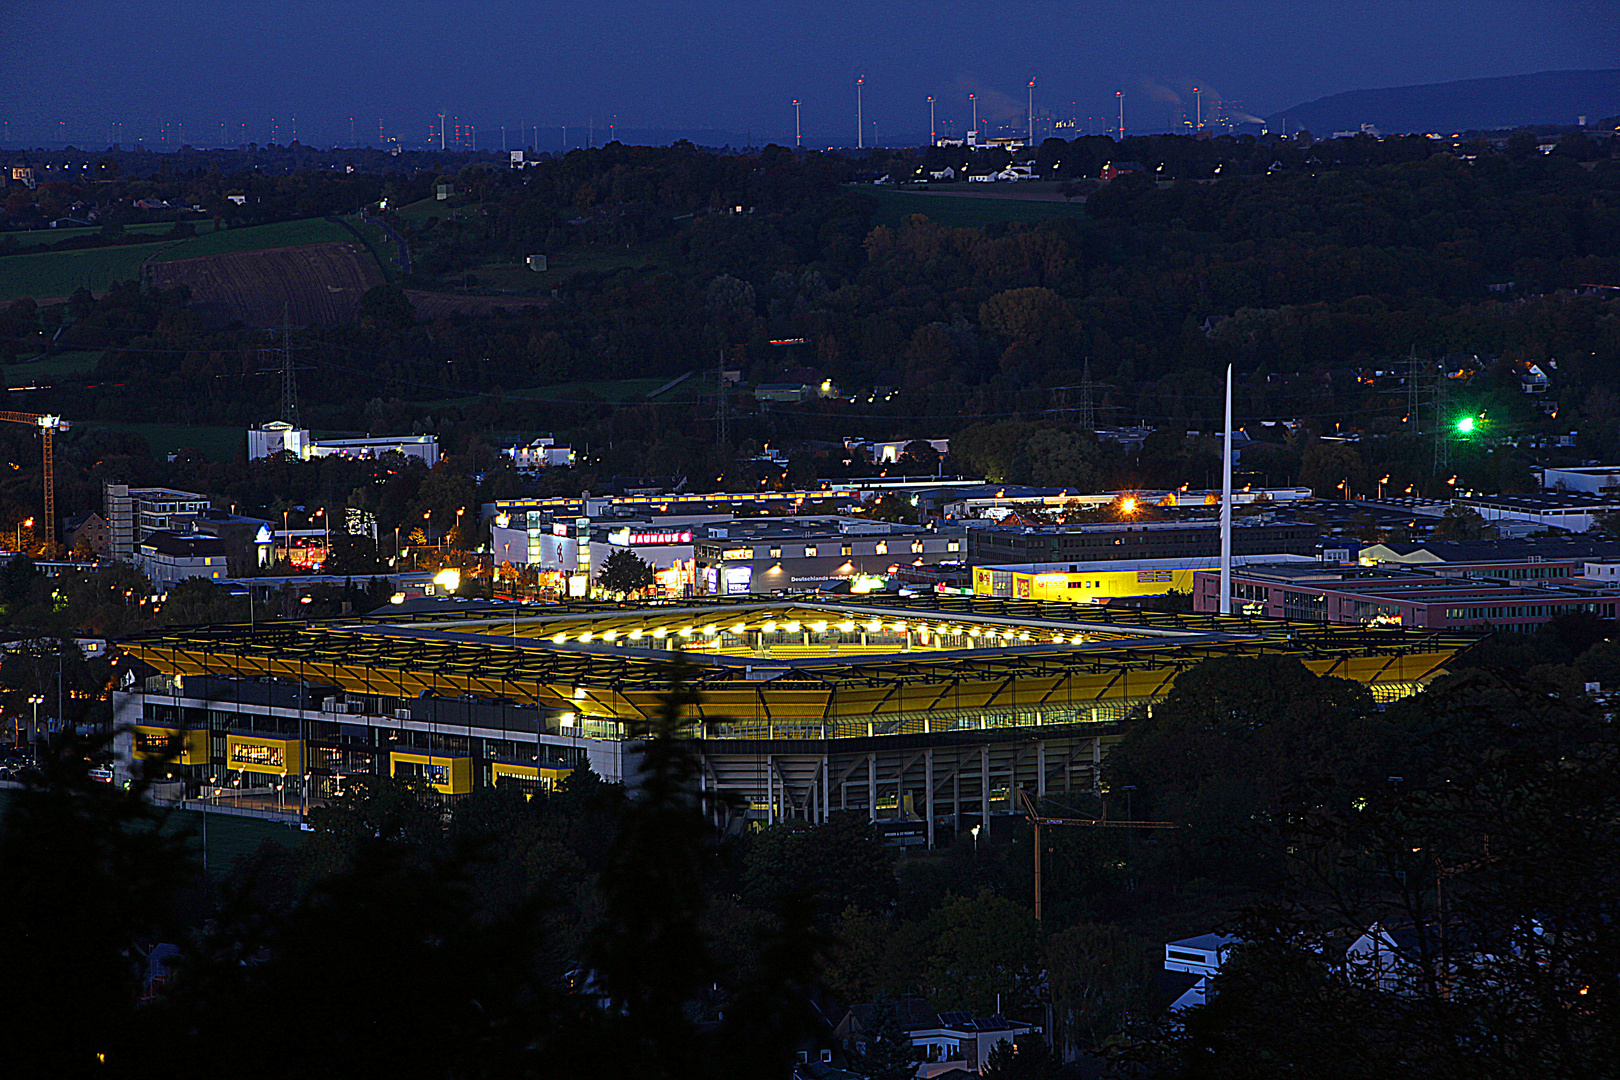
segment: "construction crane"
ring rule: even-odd
[[[1116,828],[1172,829],[1180,827],[1178,823],[1157,821],[1111,821],[1104,819],[1054,817],[1041,814],[1028,791],[1020,789],[1019,796],[1033,831],[1034,861],[1034,913],[1038,923],[1042,918],[1043,901],[1042,868],[1042,826],[1070,826]]]
[[[55,433],[60,430],[67,430],[71,425],[59,416],[8,411],[0,411],[0,421],[33,425],[41,431],[43,442],[44,514],[47,544],[54,544],[56,539],[56,525],[54,482],[54,451],[53,444]]]

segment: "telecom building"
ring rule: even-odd
[[[795,818],[819,821],[838,809],[864,812],[902,842],[932,845],[940,829],[963,828],[1016,810],[1017,792],[1090,791],[1127,713],[1163,699],[1180,672],[1214,655],[1287,654],[1319,673],[1358,679],[1384,702],[1417,691],[1476,637],[1460,631],[1304,625],[1259,617],[1111,612],[1092,606],[985,597],[798,597],[630,605],[464,606],[418,615],[382,614],[341,620],[159,629],[127,640],[122,647],[151,669],[115,694],[121,770],[175,746],[171,770],[186,787],[272,792],[294,804],[322,799],[354,775],[416,776],[450,799],[483,787],[547,788],[584,761],[608,780],[635,784],[642,724],[659,710],[678,659],[697,698],[684,732],[700,750],[703,787],[734,797],[722,827]]]

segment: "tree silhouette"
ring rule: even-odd
[[[651,586],[655,580],[653,568],[628,548],[618,548],[607,556],[597,576],[597,587],[608,592],[629,595]]]

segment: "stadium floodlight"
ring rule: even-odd
[[[1464,416],[1457,420],[1455,426],[1458,433],[1466,435],[1474,432],[1476,426],[1476,422],[1474,418],[1470,416]]]

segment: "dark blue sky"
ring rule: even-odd
[[[720,129],[791,145],[794,97],[801,98],[806,146],[855,143],[855,77],[865,72],[864,116],[882,143],[917,143],[928,133],[927,94],[937,96],[939,129],[966,126],[970,91],[979,95],[981,127],[1024,123],[1027,81],[1036,75],[1036,112],[1113,126],[1116,90],[1124,90],[1128,129],[1163,129],[1200,85],[1260,116],[1337,91],[1551,70],[1610,67],[1620,64],[1620,3],[1517,0],[1256,0],[1250,3],[1046,0],[785,3],[483,0],[474,4],[397,0],[212,2],[8,0],[0,41],[0,145],[105,145],[111,133],[158,141],[163,123],[197,146],[245,140],[268,141],[276,117],[279,138],[321,145],[348,143],[352,115],[358,141],[376,143],[379,118],[387,135],[422,144],[441,111],[477,126],[480,147],[500,146],[502,124],[516,147],[519,127],[541,125],[555,145],[566,122],[571,143],[582,143],[592,117],[601,143],[609,121],[621,129]]]

